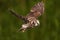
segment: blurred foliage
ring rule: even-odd
[[[27,30],[27,31],[23,33],[21,32],[17,32],[17,30],[22,26],[20,25],[24,22],[20,22],[23,21],[17,18],[11,14],[10,13],[8,10],[8,8],[11,8],[15,10],[18,14],[25,15],[29,13],[31,8],[31,6],[32,8],[34,4],[37,4],[35,3],[42,1],[40,0],[0,0],[0,40],[60,40],[60,0],[46,0],[44,1],[45,5],[45,12],[41,17],[40,15],[39,19],[41,23],[39,26],[33,29]]]

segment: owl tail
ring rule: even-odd
[[[26,20],[25,17],[18,14],[13,10],[12,9],[8,9],[10,12],[18,18],[19,18],[25,21]]]

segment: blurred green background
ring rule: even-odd
[[[33,8],[34,4],[35,4],[41,1],[42,0],[0,0],[0,40],[60,40],[60,0],[43,0],[45,5],[45,11],[43,15],[39,17],[39,19],[41,23],[38,27],[28,30],[27,31],[23,33],[24,32],[17,32],[17,31],[21,26],[23,22],[21,22],[23,21],[19,19],[11,14],[10,13],[8,10],[8,8],[11,8],[15,10],[18,14],[25,15],[29,13],[32,6]]]

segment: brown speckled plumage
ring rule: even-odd
[[[13,10],[9,10],[12,14],[25,21],[25,24],[21,25],[23,26],[17,31],[23,31],[23,33],[26,29],[30,28],[33,28],[34,26],[38,26],[38,24],[40,24],[38,19],[36,19],[44,13],[44,4],[42,0],[41,2],[39,2],[32,7],[29,13],[25,16],[17,15]],[[25,26],[25,27],[24,28],[24,26]]]

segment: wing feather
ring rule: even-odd
[[[33,17],[37,18],[44,13],[44,5],[43,1],[40,2],[34,5],[30,11],[30,13],[26,16],[29,17]]]

